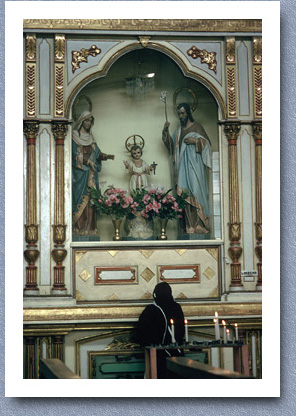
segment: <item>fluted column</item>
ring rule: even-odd
[[[239,198],[238,175],[237,143],[237,139],[240,131],[240,122],[234,122],[225,123],[224,131],[228,140],[229,177],[229,236],[230,242],[229,255],[232,261],[231,266],[231,278],[230,291],[242,290],[243,286],[241,282],[241,264],[239,260],[242,253],[242,247],[240,246],[241,232],[241,227],[239,211]]]
[[[27,248],[24,252],[24,256],[29,265],[26,268],[26,283],[24,291],[25,295],[37,296],[39,293],[37,282],[37,266],[34,265],[39,256],[39,252],[37,249],[38,234],[37,215],[37,200],[36,177],[36,140],[39,128],[39,122],[32,120],[24,120],[24,132],[27,142],[27,159],[26,182],[26,213],[25,236],[25,240],[27,244]]]
[[[63,346],[63,336],[53,336],[53,349],[52,358],[54,358],[64,361]]]
[[[256,231],[256,236],[257,244],[256,242],[255,252],[259,261],[257,264],[258,275],[257,286],[256,285],[257,290],[262,290],[262,123],[258,121],[253,123],[253,135],[255,142],[255,164],[256,198],[256,221],[255,225]]]
[[[26,349],[25,369],[25,373],[24,378],[29,379],[35,379],[36,377],[36,370],[35,355],[36,345],[35,347],[36,342],[34,337],[25,337]]]
[[[65,208],[64,203],[64,192],[65,194],[64,186],[64,142],[68,127],[68,122],[64,120],[52,121],[52,129],[55,140],[55,186],[54,209],[54,219],[53,232],[54,248],[52,251],[52,256],[57,265],[54,268],[54,283],[52,289],[52,294],[63,294],[67,291],[64,280],[64,267],[62,263],[67,256],[67,252],[64,248],[64,244],[66,237],[66,227],[64,219],[64,212]]]

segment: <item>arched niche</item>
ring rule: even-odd
[[[93,134],[102,152],[115,155],[115,160],[103,162],[99,180],[107,185],[111,184],[125,189],[129,189],[129,178],[124,169],[123,161],[130,157],[125,146],[125,142],[128,137],[135,134],[142,136],[146,142],[143,151],[143,159],[149,164],[153,162],[157,163],[156,174],[149,177],[150,184],[161,184],[167,189],[171,189],[170,165],[168,153],[160,138],[165,120],[165,103],[160,99],[162,91],[167,91],[167,115],[170,122],[170,132],[173,133],[179,122],[176,116],[173,97],[176,91],[181,88],[192,91],[197,98],[197,107],[193,114],[195,120],[203,125],[211,141],[212,151],[219,153],[219,138],[218,121],[224,114],[224,107],[217,103],[223,102],[220,96],[217,100],[218,92],[214,93],[191,73],[184,67],[180,67],[180,57],[177,61],[159,50],[144,48],[129,51],[118,58],[103,72],[97,73],[96,79],[93,74],[89,82],[84,81],[71,96],[67,105],[68,111],[73,117],[73,106],[81,96],[86,96],[91,103],[94,119]],[[153,78],[154,83],[153,88],[140,98],[129,94],[126,80],[138,74],[155,74]],[[98,227],[101,240],[112,240],[112,224],[105,218],[100,218]],[[176,221],[170,221],[168,228],[168,237],[176,240],[177,230]],[[210,181],[210,194],[213,194],[212,175]],[[177,101],[181,99],[183,93],[179,94]],[[215,239],[214,231],[211,238]]]

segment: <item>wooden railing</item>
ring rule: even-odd
[[[241,379],[252,378],[249,376],[245,375],[238,372],[232,371],[227,370],[201,363],[197,361],[188,358],[182,357],[171,357],[166,359],[166,363],[167,369],[179,378],[194,379]]]
[[[40,359],[39,364],[39,378],[42,379],[80,379],[81,377],[76,374],[69,369],[61,360],[57,359]]]

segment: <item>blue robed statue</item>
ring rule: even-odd
[[[167,148],[169,149],[172,160],[172,180],[176,188],[177,195],[181,195],[183,191],[189,192],[189,196],[186,200],[188,203],[184,211],[184,215],[180,221],[180,234],[210,234],[210,204],[209,199],[208,176],[207,170],[211,168],[211,148],[210,141],[203,127],[193,119],[191,112],[190,107],[187,103],[182,103],[177,106],[177,111],[180,122],[180,125],[171,137],[169,130],[169,121],[165,122],[162,134],[162,139]]]
[[[73,234],[81,236],[97,235],[97,222],[96,209],[92,206],[88,192],[88,187],[95,187],[99,190],[98,174],[101,170],[101,162],[110,159],[114,160],[114,155],[102,153],[95,140],[92,133],[92,127],[94,123],[94,118],[89,111],[85,111],[79,117],[72,135],[72,216]]]

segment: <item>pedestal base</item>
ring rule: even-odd
[[[39,296],[39,289],[24,289],[24,296]]]
[[[232,292],[243,291],[244,289],[243,285],[231,286],[231,284],[229,290]]]

